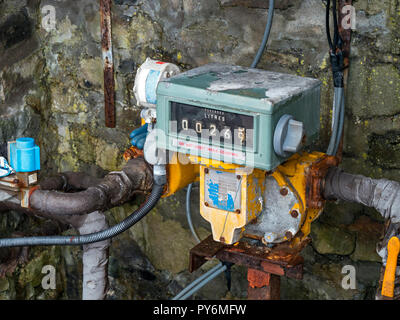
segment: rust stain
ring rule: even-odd
[[[304,260],[299,254],[304,247],[309,243],[309,237],[294,248],[285,243],[279,244],[272,249],[264,246],[257,246],[244,242],[239,241],[233,245],[227,245],[213,240],[212,236],[208,237],[190,251],[190,273],[197,269],[208,260],[214,257],[222,261],[229,262],[244,266],[250,269],[254,269],[274,275],[283,276],[283,275],[297,279],[301,279],[303,271],[302,265]]]
[[[322,194],[323,192],[325,178],[329,168],[339,165],[339,158],[332,156],[326,156],[311,165],[307,173],[306,194],[306,200],[308,208],[321,209],[323,208],[325,201]]]
[[[104,71],[104,90],[105,112],[105,118],[106,126],[110,128],[115,128],[116,124],[115,103],[115,90],[114,69],[112,47],[112,32],[111,9],[111,0],[100,0],[101,28],[101,40],[103,57]]]
[[[127,150],[125,152],[123,156],[124,160],[127,161],[141,157],[145,156],[144,155],[144,151],[137,148],[132,146]]]
[[[266,286],[268,286],[270,282],[271,275],[272,274],[261,271],[254,269],[249,268],[248,271],[247,277],[249,284],[250,288],[260,288]]]

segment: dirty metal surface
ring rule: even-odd
[[[265,206],[263,211],[258,218],[256,223],[250,224],[246,227],[246,233],[259,236],[269,243],[279,243],[287,240],[286,235],[289,232],[292,236],[298,233],[301,223],[302,216],[299,212],[296,217],[290,214],[291,210],[298,201],[296,194],[289,189],[285,187],[285,193],[283,196],[281,188],[275,178],[269,175],[265,180],[265,189],[263,197],[265,203],[273,203],[274,205]]]
[[[280,300],[280,276],[249,268],[248,271],[248,284],[249,282],[248,290],[248,300]]]
[[[234,245],[225,245],[219,242],[215,242],[211,235],[190,251],[190,272],[194,271],[207,261],[215,257],[220,260],[225,262],[229,262],[268,273],[281,276],[285,276],[296,279],[302,279],[303,263],[303,259],[300,255],[301,250],[309,243],[309,239],[303,242],[295,248],[291,248],[288,242],[279,244],[271,249],[265,246],[258,246],[252,245],[245,241],[241,241]]]
[[[22,186],[21,185],[19,180],[15,174],[0,178],[0,189],[6,190],[7,191],[11,191],[18,192]]]
[[[339,158],[332,156],[327,156],[312,164],[312,165],[309,169],[307,176],[306,190],[307,204],[308,208],[322,209],[326,200],[323,198],[324,180],[329,168],[339,165]]]
[[[112,31],[111,8],[112,0],[100,0],[101,28],[101,39],[103,59],[104,71],[104,89],[105,111],[105,118],[106,126],[110,128],[115,128],[116,123],[115,106],[115,91],[114,68],[112,46]]]

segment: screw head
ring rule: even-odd
[[[238,214],[242,213],[241,212],[241,210],[240,209],[236,209],[235,213],[236,212]]]
[[[288,240],[289,241],[293,238],[293,234],[289,231],[288,230],[285,234],[285,236]]]
[[[281,188],[280,193],[283,197],[284,196],[288,195],[288,189],[286,188]]]
[[[293,218],[297,218],[299,214],[297,210],[293,210],[292,212],[291,210],[291,215]]]
[[[208,174],[209,173],[209,169],[207,168],[205,168],[204,171],[205,174]]]
[[[209,207],[209,206],[208,202],[206,202],[203,204],[207,207]]]

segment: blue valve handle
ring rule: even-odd
[[[145,147],[144,146],[148,132],[148,124],[145,124],[139,128],[132,131],[132,132],[130,135],[131,140],[131,144],[141,150]]]

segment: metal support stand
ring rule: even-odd
[[[248,268],[248,283],[249,281],[248,290],[248,300],[280,300],[280,276],[279,276],[254,269]]]
[[[308,238],[293,249],[288,242],[278,244],[272,249],[265,246],[261,246],[253,245],[245,241],[241,241],[233,245],[227,245],[213,240],[212,236],[210,236],[190,250],[190,264],[189,268],[191,273],[196,270],[207,261],[215,257],[223,262],[228,262],[244,266],[248,268],[248,280],[249,284],[248,291],[248,299],[253,300],[276,300],[280,299],[280,277],[284,276],[295,279],[301,280],[303,276],[303,265],[304,259],[300,255],[301,250],[310,242]]]

